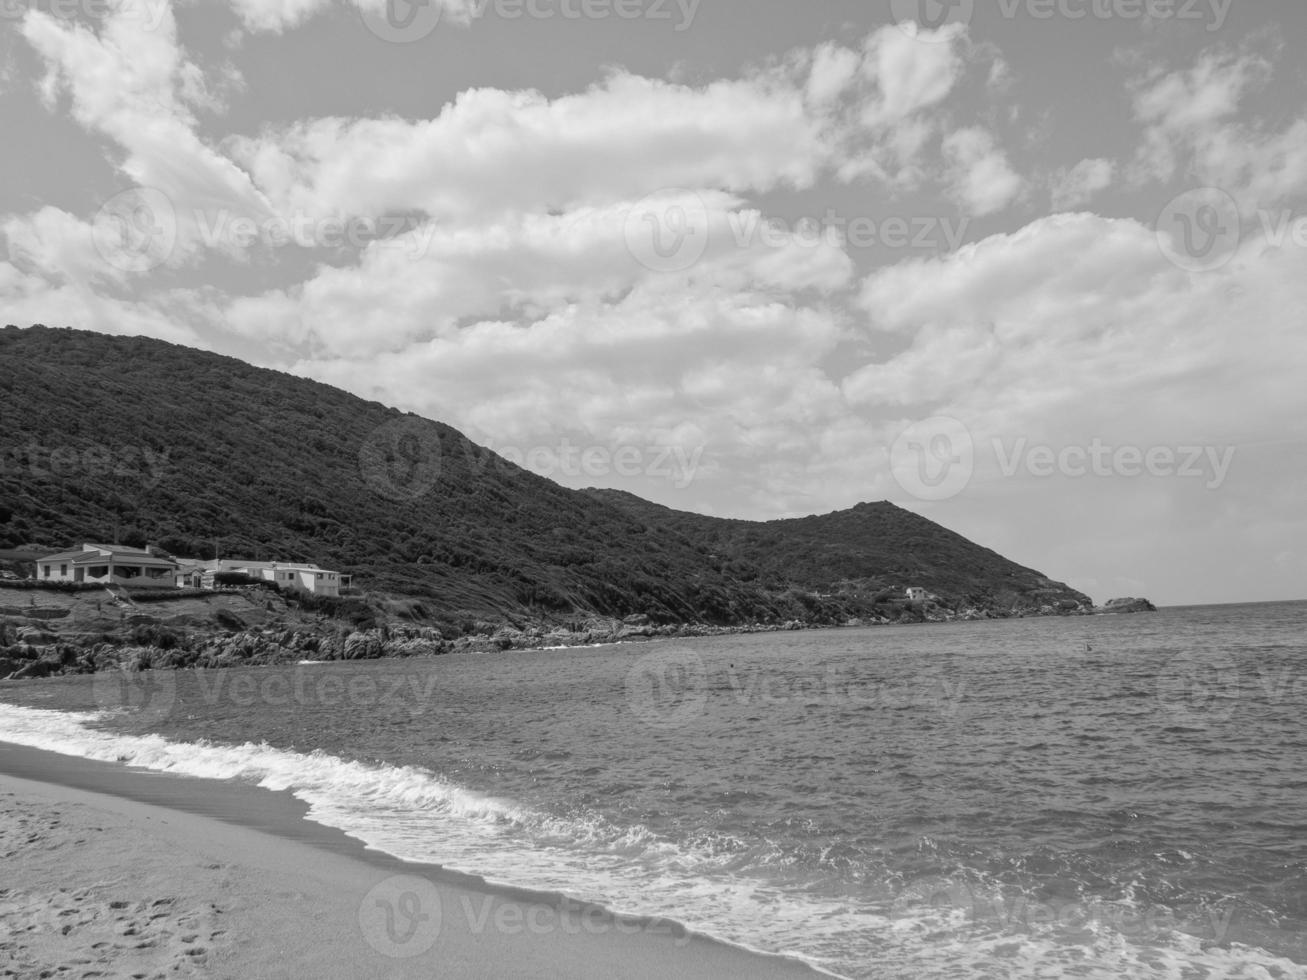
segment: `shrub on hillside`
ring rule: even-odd
[[[178,648],[182,643],[182,637],[175,631],[165,626],[158,624],[143,624],[134,627],[129,635],[130,640],[133,645],[145,647],[154,647],[164,650],[172,650]]]
[[[45,581],[30,579],[13,580],[9,579],[0,579],[0,588],[18,590],[41,591],[51,591],[69,593],[87,592],[105,589],[103,585],[73,582]]]

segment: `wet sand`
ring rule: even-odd
[[[813,978],[820,974],[795,961],[759,955],[690,934],[674,923],[622,918],[554,896],[499,889],[434,866],[406,864],[303,817],[305,806],[289,796],[238,784],[167,776],[0,743],[0,977],[69,977],[396,978],[751,978]]]

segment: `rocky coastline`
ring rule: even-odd
[[[551,650],[670,639],[829,628],[903,625],[1042,616],[1123,613],[1154,610],[1148,600],[1122,599],[1097,608],[1075,603],[1016,608],[1000,612],[978,607],[953,608],[934,601],[898,603],[881,615],[830,622],[791,621],[729,625],[655,623],[648,616],[634,615],[625,618],[589,617],[566,625],[472,622],[462,635],[449,635],[435,626],[403,622],[384,622],[362,626],[326,616],[300,615],[294,604],[255,589],[244,593],[105,610],[101,602],[66,596],[29,599],[28,606],[0,606],[0,682],[120,670],[214,669],[299,663]]]
[[[1157,607],[1147,599],[1137,598],[1119,598],[1111,600],[1101,607],[1096,607],[1093,611],[1097,615],[1114,614],[1130,614],[1146,612],[1157,612]]]

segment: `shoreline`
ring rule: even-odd
[[[854,620],[842,623],[799,622],[729,626],[683,624],[676,626],[615,626],[608,630],[578,634],[546,633],[543,627],[525,631],[505,627],[493,635],[464,636],[453,640],[431,640],[428,629],[399,624],[348,633],[337,622],[336,647],[324,651],[313,629],[296,630],[268,623],[233,632],[193,630],[194,636],[208,637],[204,652],[178,647],[174,636],[166,646],[140,645],[127,639],[101,639],[87,647],[85,637],[65,640],[27,624],[19,628],[20,641],[5,648],[5,607],[0,607],[0,682],[35,680],[124,670],[130,672],[272,666],[364,660],[396,660],[510,653],[537,653],[760,634],[937,626],[1005,621],[1015,619],[1089,618],[1157,610],[1149,604],[1148,609],[1096,609],[1071,612],[1014,612],[1010,614],[932,614],[909,620]],[[140,616],[157,628],[169,629],[162,620]]]
[[[14,938],[0,945],[0,970],[20,961],[14,949],[31,939],[23,954],[48,969],[90,959],[101,969],[118,967],[91,952],[97,940],[125,962],[153,958],[184,975],[281,977],[520,977],[747,978],[784,980],[830,976],[795,958],[759,953],[687,930],[677,922],[622,915],[561,896],[501,886],[438,866],[405,862],[306,816],[308,806],[290,795],[236,782],[172,775],[0,742],[0,851],[5,856],[6,882],[0,897],[0,927]],[[72,927],[62,932],[44,927],[53,920]]]

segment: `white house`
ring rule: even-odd
[[[911,587],[907,589],[907,600],[914,602],[923,602],[928,600],[929,594],[925,588],[917,587]]]
[[[291,588],[317,595],[338,596],[342,587],[348,587],[350,576],[334,571],[322,569],[315,565],[303,563],[269,562],[260,562],[237,559],[225,559],[205,564],[209,570],[204,579],[206,586],[212,587],[214,572],[231,572],[240,573],[274,583],[284,588]]]
[[[80,549],[42,557],[36,560],[38,581],[83,583],[134,587],[171,588],[176,585],[177,563],[156,549],[139,549],[122,546],[85,543]]]
[[[209,571],[208,563],[199,560],[179,558],[177,562],[177,568],[174,574],[175,583],[178,588],[197,589],[205,587],[204,582],[205,573]]]

